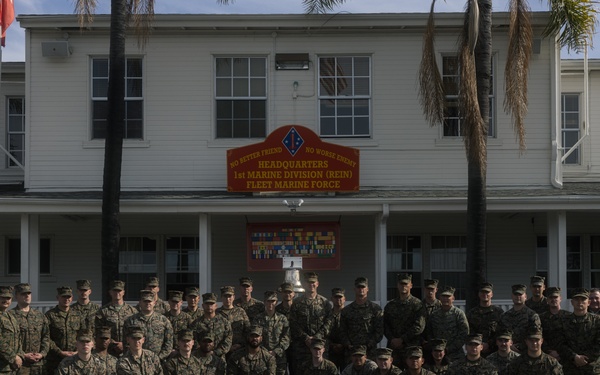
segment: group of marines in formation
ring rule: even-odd
[[[125,283],[116,279],[110,289],[111,302],[101,307],[90,300],[91,284],[90,280],[78,280],[75,303],[71,287],[57,287],[57,306],[43,314],[31,306],[31,288],[28,283],[0,289],[0,374],[38,375],[113,374],[126,375],[251,374],[285,375],[335,374],[350,375],[391,374],[425,375],[434,374],[600,374],[600,290],[577,289],[572,294],[573,313],[561,310],[561,289],[554,286],[545,290],[544,277],[532,276],[530,284],[531,298],[527,299],[527,286],[519,284],[512,286],[513,307],[506,311],[492,303],[493,284],[483,282],[478,291],[479,305],[465,313],[453,304],[455,288],[448,286],[438,289],[438,280],[425,280],[423,300],[412,295],[412,275],[403,273],[397,276],[398,297],[388,302],[383,309],[368,298],[368,280],[361,276],[354,281],[354,301],[347,304],[344,288],[333,288],[330,300],[318,293],[319,279],[315,272],[304,274],[306,292],[295,299],[294,285],[283,282],[276,291],[266,291],[262,301],[252,297],[253,281],[245,276],[239,280],[239,297],[235,299],[235,287],[227,286],[220,288],[221,307],[217,307],[217,296],[213,293],[201,294],[195,286],[182,291],[169,290],[167,302],[158,298],[159,280],[155,277],[149,278],[136,307],[124,302]],[[14,292],[16,307],[10,309]],[[380,347],[384,335],[387,342],[386,347]]]

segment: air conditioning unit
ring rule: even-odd
[[[46,42],[42,42],[42,57],[55,57],[62,58],[67,57],[71,55],[71,50],[69,46],[69,41],[50,41]]]

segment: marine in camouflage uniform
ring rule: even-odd
[[[77,333],[77,354],[64,358],[60,363],[55,375],[105,375],[107,371],[103,361],[92,355],[93,341],[93,335],[91,331],[81,330]]]
[[[103,306],[96,315],[95,322],[95,327],[110,327],[112,340],[109,352],[114,355],[120,355],[123,351],[125,339],[123,332],[123,327],[126,319],[139,312],[134,307],[124,302],[124,293],[125,283],[120,280],[115,280],[111,282],[110,289],[111,302]]]
[[[471,374],[484,375],[498,375],[498,372],[495,366],[481,356],[481,351],[483,348],[483,336],[480,334],[470,334],[465,341],[467,347],[466,352],[467,350],[466,356],[464,355],[459,359],[451,364],[447,374],[451,375],[467,375]]]
[[[312,358],[304,363],[303,362],[301,375],[339,375],[339,371],[336,365],[329,360],[324,358],[323,356],[325,349],[325,340],[321,339],[312,339],[310,345]]]
[[[424,293],[424,297],[422,300],[423,307],[427,318],[432,312],[441,308],[441,302],[436,296],[438,289],[439,280],[435,279],[424,279],[424,286],[425,289]]]
[[[571,298],[571,303],[573,307],[573,313],[569,314],[562,323],[564,323],[563,338],[560,349],[560,355],[561,361],[567,374],[600,374],[600,316],[595,314],[590,314],[587,310],[589,303],[589,292],[585,289],[575,289]]]
[[[328,346],[327,359],[334,363],[339,370],[346,366],[345,347],[343,341],[341,322],[341,313],[345,305],[345,290],[342,288],[332,288],[332,298],[333,308],[328,318],[329,332],[327,340]]]
[[[445,355],[446,344],[446,340],[442,339],[433,339],[428,342],[428,344],[431,348],[431,355],[430,361],[425,363],[424,368],[432,372],[437,375],[443,375],[447,374],[450,365],[450,361]]]
[[[235,352],[231,355],[227,363],[227,375],[234,375],[242,374],[246,375],[276,375],[276,360],[274,356],[269,353],[269,351],[261,346],[262,338],[262,328],[259,326],[251,326],[248,331],[247,343],[246,347]]]
[[[302,374],[302,365],[312,357],[310,351],[309,345],[312,338],[323,338],[327,337],[329,330],[327,318],[330,314],[332,308],[328,300],[317,293],[319,283],[317,274],[313,272],[309,272],[304,275],[307,290],[304,295],[295,299],[290,312],[290,320],[289,318],[292,342],[292,348],[294,360],[292,375]]]
[[[225,373],[226,367],[226,363],[218,356],[214,355],[213,351],[214,347],[214,336],[210,333],[204,333],[200,338],[199,336],[198,349],[194,354],[199,360],[201,365],[199,373],[201,375],[221,375]]]
[[[163,375],[163,370],[159,358],[156,354],[149,350],[141,348],[144,338],[144,330],[140,327],[132,327],[127,334],[127,344],[128,348],[124,354],[117,360],[117,375]]]
[[[15,286],[15,297],[18,305],[10,311],[15,317],[19,324],[21,335],[21,349],[24,353],[23,364],[19,371],[19,375],[43,375],[45,358],[48,353],[50,346],[49,326],[46,318],[43,313],[38,310],[31,307],[31,288],[30,284],[23,283]]]
[[[111,338],[111,327],[96,327],[95,342],[95,347],[93,351],[92,350],[92,355],[99,359],[104,365],[106,370],[106,375],[116,375],[116,370],[117,358],[114,356],[108,353],[108,350]]]
[[[216,314],[216,304],[217,298],[214,293],[206,293],[202,295],[203,301],[202,307],[205,312],[191,324],[191,328],[194,332],[194,334],[197,339],[206,333],[212,333],[214,340],[214,354],[224,359],[231,347],[233,335],[230,322],[221,314]]]
[[[544,312],[548,311],[548,299],[544,296],[545,284],[545,278],[541,276],[532,276],[530,280],[530,289],[532,292],[532,296],[524,302],[526,306],[534,311],[539,315]]]
[[[508,368],[507,374],[512,375],[563,375],[562,365],[554,358],[543,352],[541,348],[543,340],[541,331],[539,328],[535,328],[526,335],[526,341],[527,351],[511,363]]]
[[[380,306],[368,300],[368,280],[364,277],[358,277],[355,281],[355,300],[343,309],[341,315],[342,339],[347,349],[353,346],[363,345],[367,347],[367,355],[374,359],[374,350],[383,337],[384,331],[383,316],[383,312]]]
[[[181,310],[182,303],[183,293],[182,291],[168,291],[168,301],[170,308],[170,310],[164,314],[171,324],[173,329],[174,334],[173,336],[174,338],[173,347],[175,350],[178,348],[177,337],[177,333],[183,330],[189,329],[191,324],[193,320],[190,315],[186,313]]]
[[[510,363],[521,355],[511,350],[512,342],[512,333],[508,331],[499,331],[496,335],[496,345],[499,349],[497,351],[489,355],[486,359],[495,366],[498,370],[499,375],[503,375],[507,373],[507,369]]]
[[[170,355],[173,350],[173,329],[168,319],[164,316],[153,310],[155,299],[155,293],[148,290],[142,290],[140,293],[140,312],[133,315],[126,319],[123,327],[124,335],[127,336],[128,332],[134,327],[142,327],[145,332],[145,341],[142,347],[157,354],[160,360],[164,360]]]
[[[226,318],[230,322],[232,331],[232,344],[229,353],[233,352],[245,346],[246,340],[246,331],[249,326],[249,319],[244,309],[243,308],[234,306],[233,303],[235,292],[234,287],[230,286],[221,287],[221,294],[222,306],[215,311]]]
[[[383,319],[384,323],[384,334],[387,339],[387,347],[393,349],[394,364],[398,366],[403,361],[402,352],[406,347],[419,345],[421,337],[426,326],[426,314],[422,302],[411,294],[412,285],[412,275],[404,273],[397,275],[397,281],[398,297],[387,303],[384,309]]]
[[[168,303],[160,298],[159,299],[160,286],[158,277],[149,277],[146,283],[145,290],[149,290],[155,293],[155,302],[154,311],[162,315],[169,311],[170,307]],[[137,306],[139,311],[139,304],[138,306]]]
[[[513,307],[502,314],[500,322],[501,329],[508,330],[512,332],[514,347],[519,352],[525,349],[525,335],[530,331],[534,329],[541,330],[541,323],[538,314],[523,304],[527,296],[525,295],[526,286],[521,284],[512,285],[512,291]]]
[[[469,329],[471,333],[479,333],[483,335],[483,346],[482,355],[485,357],[497,349],[495,341],[495,334],[498,328],[501,317],[504,311],[501,307],[492,304],[493,290],[493,284],[485,282],[480,286],[478,294],[479,300],[479,305],[474,307],[468,311],[466,315],[469,325]]]
[[[276,312],[281,314],[285,316],[289,321],[289,314],[291,310],[291,306],[293,305],[293,300],[295,297],[295,293],[293,285],[289,281],[281,284],[277,291],[281,296],[282,302],[276,306]]]
[[[178,332],[177,337],[177,345],[178,349],[175,355],[172,356],[166,360],[163,366],[164,372],[165,375],[196,375],[200,372],[201,366],[200,360],[196,357],[192,355],[192,350],[194,345],[193,332],[187,329],[183,329]]]
[[[89,297],[92,291],[91,286],[91,280],[76,280],[77,287],[78,299],[71,305],[71,309],[78,311],[84,320],[84,328],[93,331],[95,323],[95,317],[100,307],[99,305],[91,301]]]
[[[379,348],[375,350],[376,361],[378,368],[372,373],[375,375],[398,375],[402,373],[400,369],[393,364],[393,350],[389,348]],[[421,372],[422,375],[428,375],[433,374],[426,370]],[[419,358],[422,358],[422,351],[421,353]]]
[[[12,313],[8,310],[12,301],[12,287],[2,286],[0,288],[0,373],[5,374],[13,374],[15,370],[22,366],[22,361],[24,354],[21,348],[21,340],[19,323]]]
[[[343,375],[370,375],[378,368],[376,363],[371,360],[366,358],[367,354],[367,348],[363,345],[358,345],[350,348],[349,353],[351,357],[351,363],[344,368],[341,373]]]
[[[46,367],[46,371],[51,374],[56,369],[63,358],[69,356],[74,355],[76,350],[77,332],[85,327],[84,319],[78,311],[70,309],[70,305],[72,300],[72,288],[64,286],[57,288],[58,296],[57,294],[58,305],[45,313],[49,325],[50,339],[50,349],[47,356]]]
[[[255,317],[251,324],[262,327],[263,337],[262,345],[276,358],[277,370],[277,375],[285,375],[287,368],[287,362],[286,351],[290,344],[290,335],[289,322],[285,316],[276,312],[275,307],[277,303],[277,293],[274,291],[266,291],[264,294],[264,301],[265,311]]]
[[[561,310],[561,288],[557,287],[549,287],[546,292],[548,301],[548,306],[549,310],[541,314],[540,318],[544,340],[542,348],[543,351],[560,361],[559,348],[564,335],[564,331],[563,324],[565,317],[569,315],[569,311]]]
[[[432,313],[427,322],[426,330],[428,341],[435,338],[444,339],[447,341],[446,346],[446,354],[451,361],[457,360],[463,358],[464,354],[462,348],[466,338],[469,334],[469,327],[467,319],[463,311],[453,305],[455,288],[446,286],[441,293],[442,308]]]
[[[253,280],[247,277],[243,277],[239,279],[240,291],[240,297],[236,298],[233,302],[234,306],[243,308],[247,315],[250,320],[256,315],[264,311],[264,307],[263,302],[257,299],[252,297],[253,285]]]
[[[200,298],[199,287],[187,287],[185,293],[185,297],[187,302],[187,306],[182,310],[185,312],[194,320],[203,313],[202,309],[198,307],[199,302]]]

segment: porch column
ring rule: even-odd
[[[547,230],[548,242],[548,280],[547,282],[549,286],[559,286],[562,290],[563,304],[566,304],[567,294],[566,296],[567,284],[567,250],[566,246],[567,240],[566,215],[566,211],[547,212],[547,220],[548,226]]]
[[[20,270],[20,282],[25,283],[30,283],[32,291],[32,301],[38,301],[40,288],[40,276],[39,272],[40,268],[39,257],[40,259],[39,238],[39,215],[25,214],[21,214],[21,228],[20,232],[21,244],[21,250],[20,257],[21,261]]]
[[[206,293],[211,291],[211,252],[210,223],[208,214],[199,214],[199,285],[200,293]]]
[[[387,220],[389,216],[389,204],[383,204],[382,209],[382,213],[377,214],[375,222],[375,253],[376,259],[375,263],[376,269],[376,291],[375,300],[379,301],[382,308],[384,307],[387,301],[387,251],[386,247],[387,225]]]

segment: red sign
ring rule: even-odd
[[[346,192],[359,190],[359,149],[352,148],[324,142],[311,130],[303,126],[295,125],[288,125],[279,128],[272,132],[263,142],[227,151],[227,173],[228,191],[233,192],[300,191]]]
[[[324,222],[322,223],[256,223],[247,225],[248,261],[248,271],[263,271],[282,270],[284,257],[302,257],[302,269],[313,270],[340,270],[340,227],[338,222]]]

